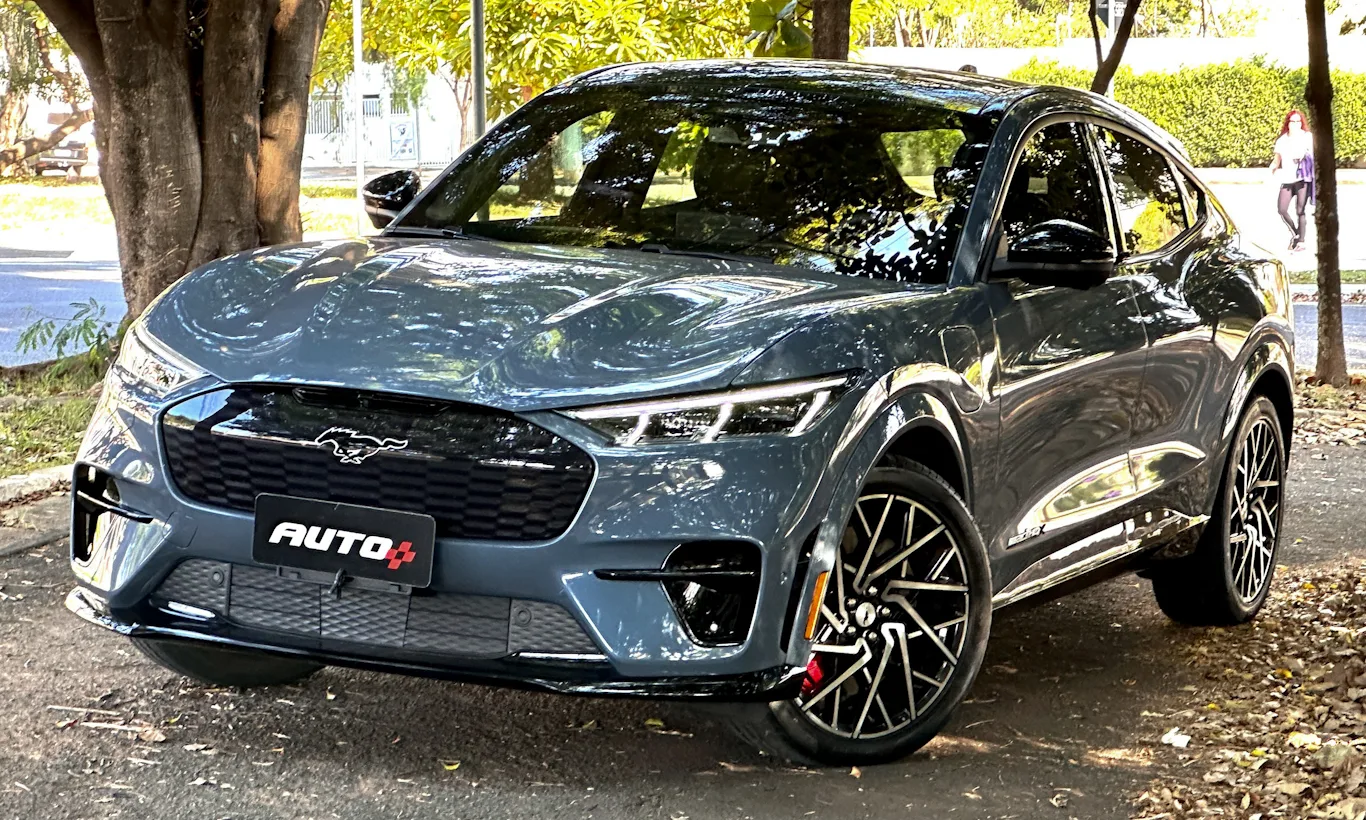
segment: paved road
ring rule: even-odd
[[[865,768],[795,769],[750,753],[707,716],[663,703],[575,699],[329,668],[303,684],[248,692],[198,687],[153,665],[118,637],[77,621],[60,607],[71,580],[60,545],[0,560],[0,820],[231,818],[235,820],[399,818],[669,820],[832,818],[1129,818],[1129,801],[1154,778],[1187,777],[1175,750],[1158,743],[1163,732],[1190,719],[1188,655],[1208,632],[1174,627],[1157,612],[1147,583],[1130,576],[1030,610],[999,614],[983,674],[945,733],[918,755],[897,764]],[[1317,563],[1366,550],[1356,537],[1360,494],[1366,486],[1366,447],[1295,448],[1282,561],[1293,564]],[[127,720],[155,725],[166,739],[103,728]],[[48,705],[105,708],[94,716],[49,710]],[[650,730],[650,719],[664,720],[664,733]]]
[[[20,333],[40,317],[48,317],[63,321],[70,318],[74,312],[71,303],[95,299],[106,308],[106,319],[116,324],[122,317],[125,305],[117,261],[72,261],[60,258],[0,258],[0,365],[7,366],[53,358],[55,351],[47,350],[20,355],[16,348]]]
[[[1317,305],[1313,303],[1298,303],[1293,306],[1296,333],[1295,354],[1297,368],[1313,368],[1316,354],[1317,342]],[[1366,369],[1366,305],[1343,305],[1344,338],[1349,369]]]

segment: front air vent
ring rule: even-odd
[[[663,572],[671,578],[663,582],[664,589],[680,621],[694,642],[704,646],[733,645],[743,643],[748,636],[752,625],[760,583],[761,554],[756,546],[747,542],[718,541],[689,543],[679,547],[667,559]]]

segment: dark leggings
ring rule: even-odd
[[[1308,181],[1300,181],[1282,184],[1279,191],[1278,202],[1278,212],[1283,221],[1292,234],[1295,243],[1303,242],[1305,234],[1305,216],[1308,194]],[[1297,219],[1293,221],[1289,213],[1289,208],[1292,197],[1296,204]]]

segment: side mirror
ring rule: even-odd
[[[1107,238],[1092,229],[1071,221],[1058,219],[1039,223],[1009,243],[1004,259],[998,258],[992,267],[993,278],[1017,278],[1035,285],[1071,287],[1082,289],[1099,286],[1115,272],[1117,257]]]
[[[417,172],[410,170],[400,170],[391,172],[372,179],[362,187],[363,208],[376,228],[384,228],[395,218],[398,213],[411,203],[421,189],[421,181]]]

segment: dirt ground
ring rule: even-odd
[[[60,605],[71,584],[61,545],[0,559],[0,818],[478,818],[942,818],[1125,818],[1135,811],[1130,802],[1152,779],[1184,777],[1173,750],[1158,743],[1192,682],[1183,651],[1201,632],[1173,627],[1157,610],[1145,581],[1124,577],[1062,600],[997,618],[985,672],[945,733],[922,752],[895,765],[851,769],[795,770],[753,754],[698,711],[672,704],[581,699],[500,690],[330,668],[303,685],[248,692],[198,688],[142,659],[125,641],[74,619]],[[1317,563],[1364,552],[1355,514],[1366,491],[1366,448],[1324,447],[1294,452],[1283,563]],[[139,733],[100,727],[130,723],[153,727]],[[81,713],[51,706],[103,709]]]

